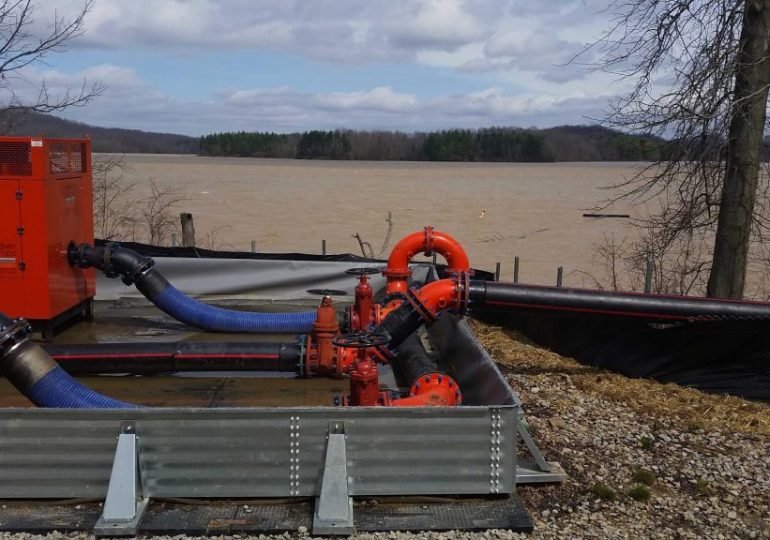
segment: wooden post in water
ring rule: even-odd
[[[644,291],[647,295],[651,293],[652,285],[652,280],[654,268],[654,259],[650,256],[647,258],[647,262],[645,276]]]
[[[514,261],[513,283],[518,283],[519,279],[519,269],[520,261],[519,256],[515,256]]]
[[[191,213],[180,213],[180,217],[182,232],[182,247],[196,247],[195,234],[195,230],[193,221],[193,217]]]
[[[322,255],[326,255],[327,253],[327,246],[326,241],[324,238],[322,241]]]
[[[561,265],[557,270],[557,279],[556,286],[558,287],[562,287],[563,283],[563,268]]]
[[[501,262],[497,262],[496,264],[495,275],[495,281],[498,282],[500,281],[501,271]]]

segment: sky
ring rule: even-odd
[[[194,135],[237,130],[290,132],[312,129],[381,129],[410,131],[497,126],[541,127],[591,123],[605,113],[612,98],[624,90],[612,75],[589,69],[596,53],[591,49],[576,62],[570,62],[586,45],[601,37],[611,19],[606,0],[96,0],[85,22],[85,32],[42,63],[25,69],[20,84],[32,91],[43,77],[53,93],[82,86],[83,80],[103,84],[104,93],[83,107],[66,110],[61,116],[90,124]],[[83,7],[82,0],[38,0],[32,31],[42,33],[56,14],[65,17]]]

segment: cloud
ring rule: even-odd
[[[111,65],[100,65],[72,74],[50,71],[29,74],[30,82],[44,77],[58,89],[79,85],[84,78],[102,81],[107,88],[104,94],[82,108],[67,110],[62,116],[97,125],[200,135],[218,131],[245,130],[285,132],[312,129],[354,128],[359,129],[388,129],[414,131],[460,127],[473,128],[496,125],[545,126],[566,123],[585,123],[585,115],[597,115],[609,96],[602,94],[577,93],[561,97],[542,95],[514,95],[497,86],[474,92],[447,94],[422,98],[387,87],[377,87],[362,91],[306,92],[289,86],[222,90],[202,100],[185,100],[165,93],[138,77],[132,69]]]
[[[538,65],[563,63],[581,45],[590,39],[592,30],[606,21],[607,16],[599,13],[608,0],[555,0],[546,4],[539,0],[205,0],[98,0],[86,21],[86,33],[72,45],[79,48],[154,49],[161,47],[164,53],[196,54],[227,50],[254,51],[279,51],[298,55],[313,61],[372,65],[379,62],[413,62],[447,66],[463,71],[482,62],[486,71],[509,71],[513,66],[527,71]],[[82,0],[48,0],[39,20],[42,29],[55,11],[72,13],[82,5]],[[481,58],[468,58],[468,50],[484,51]],[[582,40],[557,35],[554,28],[559,28],[559,34],[585,36]],[[568,77],[577,76],[573,69]]]
[[[323,109],[333,111],[360,110],[400,113],[407,112],[417,104],[417,100],[414,95],[396,93],[390,87],[378,87],[366,92],[338,92],[314,95],[314,103]]]
[[[79,87],[84,78],[105,82],[109,89],[89,106],[66,113],[68,117],[97,124],[197,134],[236,129],[288,131],[317,128],[378,128],[411,130],[492,125],[547,125],[585,121],[584,116],[598,117],[612,91],[605,76],[589,73],[583,66],[569,62],[573,55],[600,34],[609,16],[599,12],[608,0],[356,0],[98,0],[86,20],[86,33],[71,43],[68,54],[80,65],[95,52],[116,51],[111,61],[79,72],[27,71],[29,90],[43,75],[54,88]],[[225,89],[206,70],[222,71],[236,52],[239,63],[251,53],[269,59],[267,63],[290,62],[277,76],[250,76],[250,83],[239,83],[236,76],[228,77]],[[167,70],[177,56],[200,59],[201,78],[207,78],[191,98],[183,98],[163,89],[179,88]],[[42,33],[54,11],[71,14],[84,0],[47,0],[39,3],[34,31]],[[302,87],[302,77],[310,77],[329,65],[341,76],[339,86],[328,79]],[[154,77],[154,82],[142,79],[127,65],[135,60],[137,69]],[[420,72],[416,80],[400,80],[404,73]],[[164,73],[148,57],[163,58]],[[370,84],[367,73],[377,73]]]

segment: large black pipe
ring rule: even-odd
[[[409,302],[404,301],[400,306],[388,314],[387,316],[377,329],[377,332],[381,332],[390,336],[390,341],[387,346],[388,354],[393,355],[401,344],[405,342],[425,321],[419,312]]]
[[[44,350],[66,371],[71,374],[121,373],[150,374],[174,372],[219,371],[300,372],[301,348],[296,344],[261,342],[236,342],[232,343],[210,342],[160,342],[156,343],[108,343],[69,345],[46,345]]]
[[[398,348],[395,357],[391,360],[391,364],[397,376],[404,385],[409,387],[422,376],[433,373],[440,373],[441,371],[436,363],[425,349],[419,336],[417,333],[412,333]]]
[[[655,320],[753,320],[770,319],[770,303],[676,296],[668,296],[634,293],[627,293],[528,285],[501,282],[481,281],[470,281],[469,297],[471,310],[524,311],[541,311],[645,318]]]

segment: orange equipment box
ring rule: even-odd
[[[90,139],[48,139],[41,137],[0,137],[0,311],[9,316],[50,322],[69,315],[89,311],[95,291],[94,271],[69,266],[66,255],[69,242],[93,244],[93,196]]]

